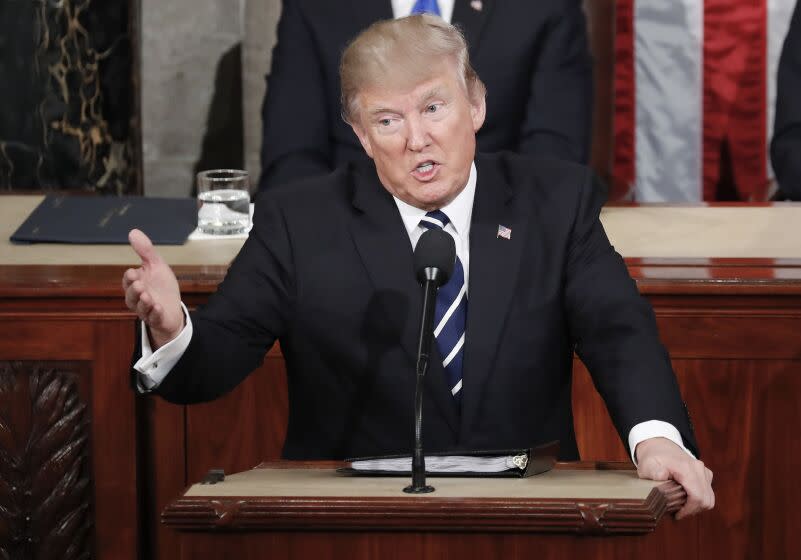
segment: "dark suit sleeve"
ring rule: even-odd
[[[666,349],[659,340],[654,313],[650,305],[640,294],[623,261],[610,244],[599,219],[603,199],[588,170],[587,177],[579,197],[569,246],[565,273],[567,310],[576,352],[588,368],[597,389],[603,398],[624,444],[628,448],[628,432],[637,424],[651,419],[670,423],[678,429],[686,447],[698,457],[698,451],[693,432]]]
[[[774,134],[771,146],[771,159],[781,192],[792,200],[801,200],[801,3],[796,5],[788,33],[785,40],[779,64]]]
[[[554,9],[546,30],[538,46],[536,62],[533,66],[525,116],[521,126],[519,152],[546,155],[581,163],[588,162],[591,138],[593,90],[592,75],[592,62],[588,49],[585,15],[578,0],[553,2],[559,9]]]
[[[265,354],[277,338],[285,333],[291,316],[295,297],[292,250],[282,213],[276,204],[263,195],[257,205],[253,228],[248,239],[232,264],[224,280],[205,307],[192,313],[193,333],[191,341],[185,353],[154,392],[171,402],[191,403],[211,400],[231,390],[262,363]]]
[[[263,134],[261,152],[262,171],[258,189],[263,190],[298,178],[331,172],[330,160],[328,100],[326,99],[323,66],[315,39],[296,0],[284,0],[277,31],[277,42],[274,48],[270,73],[267,78],[267,90],[262,108]]]

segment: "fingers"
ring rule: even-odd
[[[128,309],[135,312],[141,294],[144,290],[144,283],[140,280],[136,280],[128,285],[125,291],[125,302]]]
[[[637,471],[639,478],[661,481],[671,479],[670,470],[658,459],[650,457],[639,462],[637,469]]]
[[[160,261],[160,257],[156,251],[150,239],[141,230],[133,229],[129,233],[128,238],[131,246],[140,258],[142,261],[143,265],[155,264]]]
[[[687,495],[687,500],[685,504],[676,514],[676,519],[681,519],[699,512],[713,508],[715,504],[714,492],[711,486],[713,474],[701,461],[694,460],[689,463],[686,468],[679,468],[673,473],[674,479],[684,487]]]
[[[122,282],[123,291],[127,291],[131,284],[135,281],[141,278],[141,269],[128,268],[123,275]]]
[[[715,507],[715,498],[712,486],[713,473],[700,461],[691,456],[677,444],[671,440],[659,437],[642,440],[635,448],[636,455],[639,459],[637,472],[640,477],[655,480],[665,480],[672,479],[679,483],[684,489],[687,497],[684,505],[676,514],[677,520],[688,516]]]
[[[142,280],[136,279],[130,283],[126,289],[125,296],[126,306],[150,327],[158,327],[163,320],[163,307],[155,301]]]

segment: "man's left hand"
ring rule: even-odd
[[[715,503],[715,496],[711,485],[713,477],[712,471],[706,467],[702,461],[693,458],[673,442],[666,438],[658,437],[645,440],[637,444],[635,452],[638,464],[638,474],[640,478],[655,480],[674,480],[682,485],[687,495],[686,503],[676,514],[676,520],[713,508]]]

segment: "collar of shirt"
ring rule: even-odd
[[[450,221],[445,231],[452,229],[461,243],[466,244],[469,239],[470,225],[477,178],[476,163],[472,163],[469,177],[465,188],[447,205],[439,209],[446,214]],[[419,224],[422,217],[426,214],[425,210],[414,207],[393,196],[413,246],[422,233],[423,229]]]
[[[404,17],[409,15],[416,1],[417,0],[391,0],[394,18]],[[441,16],[446,22],[450,23],[452,19],[452,12],[453,14],[455,0],[438,0]]]
[[[464,188],[451,203],[440,209],[449,217],[449,222],[445,228],[446,232],[454,238],[456,253],[462,264],[466,289],[469,293],[469,284],[470,254],[469,242],[470,228],[475,191],[477,180],[477,172],[475,163],[472,163],[468,181]],[[425,229],[418,224],[427,211],[412,206],[393,196],[410,240],[412,248],[416,247],[417,242]]]

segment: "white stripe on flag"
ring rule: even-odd
[[[437,337],[445,326],[448,320],[459,305],[461,301],[464,296],[466,288],[464,282],[459,293],[446,312],[443,317],[439,324],[436,328],[434,332],[434,336]]]
[[[702,199],[703,23],[703,0],[636,0],[634,22],[635,32],[636,160],[635,200],[639,202],[694,202]]]
[[[767,140],[769,144],[773,135],[774,125],[776,93],[777,86],[776,82],[781,51],[788,31],[794,8],[795,0],[767,0],[767,62],[766,67],[767,77],[767,109],[766,113],[767,123]],[[767,163],[768,167],[767,176],[773,180],[774,176],[769,157]],[[768,144],[765,149],[770,149]]]
[[[462,347],[464,342],[464,332],[448,356],[443,362],[443,367],[447,367],[448,365],[454,358],[458,353]]]

